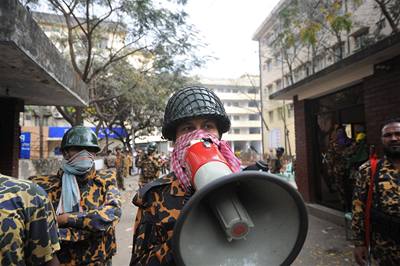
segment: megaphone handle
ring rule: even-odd
[[[231,239],[241,239],[245,238],[249,231],[251,227],[255,227],[248,213],[238,198],[237,194],[231,189],[228,189],[224,191],[219,191],[219,193],[213,197],[209,198],[211,199],[210,203],[214,212],[222,227],[227,237],[228,242],[233,240]]]

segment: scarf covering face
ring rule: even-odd
[[[214,135],[204,130],[200,129],[188,133],[181,136],[176,140],[174,149],[172,153],[171,160],[171,169],[177,177],[182,187],[187,191],[191,191],[192,187],[190,175],[189,170],[186,166],[186,162],[184,160],[186,152],[192,140],[207,139],[218,146],[219,150],[227,162],[232,171],[236,172],[240,171],[240,161],[234,154],[231,149],[229,145],[226,141],[220,140]]]
[[[94,164],[94,156],[90,153],[85,150],[83,150],[73,156],[68,160],[63,160],[62,164],[62,168],[64,172],[62,178],[62,188],[60,201],[56,213],[58,215],[63,213],[78,212],[82,211],[80,204],[80,192],[78,184],[76,178],[78,176],[84,175],[90,171]]]

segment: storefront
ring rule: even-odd
[[[368,159],[368,152],[365,140],[366,131],[363,98],[363,94],[362,83],[351,87],[316,99],[312,101],[313,108],[312,112],[313,128],[315,136],[313,140],[315,168],[315,194],[316,202],[329,207],[340,210],[349,210],[351,206],[351,197],[354,179],[353,170],[359,166]]]
[[[296,142],[296,182],[299,190],[306,202],[318,204],[344,212],[350,208],[352,190],[354,181],[353,172],[361,162],[367,159],[370,145],[376,146],[379,155],[383,155],[380,138],[380,129],[382,122],[389,118],[400,116],[400,35],[396,35],[377,43],[366,50],[351,56],[303,80],[272,95],[270,99],[292,99],[294,103]]]

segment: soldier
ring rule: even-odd
[[[132,201],[138,208],[134,229],[133,246],[130,266],[137,266],[147,265],[151,266],[162,265],[175,265],[171,248],[171,242],[174,226],[186,201],[190,198],[193,192],[188,176],[183,167],[184,163],[182,156],[191,140],[207,138],[217,145],[230,166],[235,172],[240,170],[240,161],[236,158],[226,142],[220,140],[222,134],[228,131],[230,127],[230,121],[220,100],[211,90],[203,87],[189,87],[177,91],[169,100],[165,111],[162,131],[163,137],[174,142],[174,148],[171,158],[171,172],[164,176],[149,183],[140,189]]]
[[[46,194],[43,189],[29,181],[23,180],[19,180],[6,176],[0,174],[0,265],[59,265],[59,262],[55,254],[60,248],[57,232],[57,226],[53,208]]]
[[[153,179],[157,179],[160,173],[161,165],[161,161],[160,163],[158,156],[157,158],[156,151],[157,147],[156,143],[152,142],[147,147],[147,154],[142,155],[137,162],[137,166],[140,170],[139,187],[142,187],[149,182],[155,180]]]
[[[371,248],[373,258],[382,266],[391,266],[400,265],[400,119],[394,119],[385,123],[381,131],[381,140],[383,145],[385,157],[378,161],[374,177],[371,173],[371,160],[361,166],[356,181],[353,199],[353,217],[352,226],[355,236],[355,245],[354,254],[356,262],[360,265],[366,265],[369,259],[368,248]],[[370,209],[371,220],[365,218]],[[366,233],[366,227],[372,229]],[[372,193],[368,193],[370,187]],[[372,206],[367,209],[366,206]],[[371,201],[371,205],[367,204]]]
[[[105,166],[106,164],[107,169],[115,169],[116,156],[113,154],[111,150],[108,150],[107,153],[107,155],[105,159],[104,160]]]
[[[63,136],[61,147],[64,159],[61,168],[55,176],[38,176],[30,178],[45,189],[56,211],[61,243],[61,249],[57,254],[61,263],[65,265],[111,265],[112,256],[116,253],[115,227],[121,215],[121,205],[120,196],[116,184],[115,172],[111,171],[95,171],[94,155],[100,151],[96,134],[89,128],[77,126],[68,130]]]
[[[116,172],[116,177],[117,181],[118,189],[123,190],[125,190],[124,183],[124,173],[125,157],[121,151],[121,149],[120,147],[116,147],[115,152],[116,150],[116,158],[115,162]]]
[[[284,149],[283,147],[279,147],[277,148],[276,149],[276,156],[275,158],[271,160],[271,173],[278,174],[280,174],[282,170],[283,166],[283,161],[282,157],[284,153]]]

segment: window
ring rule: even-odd
[[[276,67],[280,65],[279,62],[280,64],[280,57],[278,53],[276,54],[274,54],[274,64]]]
[[[238,128],[234,128],[233,131],[234,134],[240,134],[240,129]]]
[[[279,80],[278,80],[275,82],[276,86],[277,91],[278,90],[282,89],[282,83],[280,78]]]
[[[365,27],[361,29],[355,34],[353,34],[354,42],[354,50],[357,50],[362,49],[367,46],[368,42],[368,37],[369,29],[366,27]]]
[[[260,117],[258,114],[250,114],[249,116],[249,120],[252,121],[258,121]]]
[[[272,59],[269,59],[265,61],[266,70],[269,72],[272,70]]]
[[[284,116],[283,109],[283,107],[278,107],[277,112],[278,110],[278,120],[283,120]]]
[[[293,103],[289,103],[291,104],[287,104],[287,113],[289,118],[292,117],[293,117],[294,109]]]
[[[233,120],[240,120],[240,116],[238,115],[234,115],[233,118]]]
[[[386,20],[384,19],[379,20],[376,24],[376,28],[378,32],[382,31],[386,26]]]
[[[273,110],[268,112],[269,116],[269,121],[272,122],[274,121],[274,111]]]
[[[318,71],[324,68],[325,66],[325,54],[323,54],[325,53],[321,54],[317,56],[316,55],[315,62],[315,70]]]
[[[260,128],[256,127],[253,127],[249,128],[249,134],[260,134],[261,130],[260,132]]]
[[[30,113],[26,113],[25,116],[25,120],[31,120],[32,119],[32,115]]]
[[[271,95],[273,92],[273,88],[272,84],[271,84],[267,86],[268,91],[268,95]]]
[[[231,103],[233,104],[233,106],[238,107],[239,107],[239,102],[236,101],[236,102]]]
[[[254,101],[249,101],[248,103],[248,107],[257,107],[258,106],[256,101],[252,100]]]
[[[333,46],[334,62],[338,62],[339,61],[344,57],[345,51],[345,45],[343,41],[341,44],[337,44]]]
[[[254,94],[258,92],[257,91],[255,88],[250,88],[252,89],[248,89],[248,93],[250,94]]]

